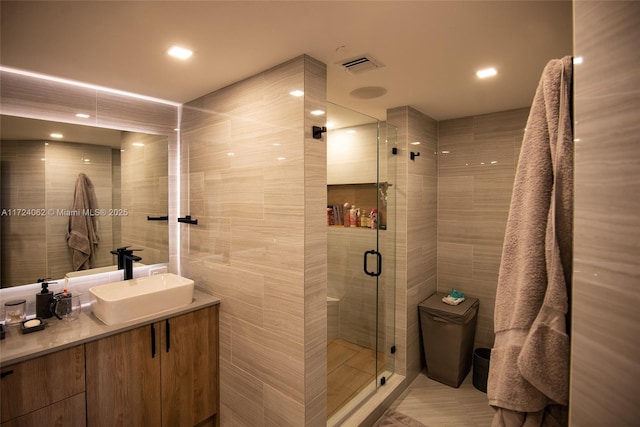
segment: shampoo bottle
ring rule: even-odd
[[[350,211],[350,227],[357,227],[357,213],[358,211],[355,205],[352,205]]]
[[[36,294],[36,317],[43,318],[47,318],[52,317],[50,306],[53,301],[53,292],[48,290],[49,282],[46,281],[49,279],[39,279],[38,282],[42,284],[42,288],[41,292]]]

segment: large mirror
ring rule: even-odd
[[[123,245],[141,249],[142,265],[168,263],[170,259],[171,211],[170,190],[171,152],[176,149],[177,106],[84,86],[80,86],[2,69],[1,79],[0,154],[0,287],[9,287],[33,283],[44,277],[61,278],[71,272],[97,272],[112,268],[117,261],[110,251]],[[68,236],[82,236],[79,243]]]
[[[43,277],[63,277],[70,272],[101,269],[115,264],[112,249],[128,245],[145,250],[141,255],[146,263],[154,264],[168,261],[168,142],[166,136],[99,128],[2,115],[0,119],[0,257],[0,283],[4,287],[32,283]],[[87,245],[90,256],[73,255],[77,251],[83,252],[83,243],[73,238],[76,233],[89,242],[89,235],[96,236],[96,244]],[[78,184],[81,190],[92,191],[93,206],[79,196]],[[87,222],[96,226],[94,230],[86,230]]]

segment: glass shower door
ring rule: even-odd
[[[388,238],[396,233],[391,224],[396,218],[391,205],[393,184],[389,178],[389,169],[387,151],[391,153],[390,144],[386,126],[373,118],[330,103],[327,108],[327,174],[328,178],[327,199],[328,251],[328,376],[327,380],[328,398],[328,414],[330,419],[344,416],[383,383],[393,369],[393,297],[395,286],[395,239]],[[394,252],[388,260],[386,255],[387,251]]]

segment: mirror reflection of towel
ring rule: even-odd
[[[80,173],[76,181],[72,210],[69,220],[67,238],[68,246],[73,250],[72,261],[74,271],[89,269],[93,267],[99,239],[98,232],[98,217],[93,215],[98,209],[97,200],[93,184],[86,174]]]

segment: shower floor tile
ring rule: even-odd
[[[375,371],[376,363],[374,350],[368,349],[341,339],[328,341],[327,352],[327,366],[328,370],[327,383],[327,405],[328,417],[333,414],[349,401],[355,395],[368,385],[375,381]]]

